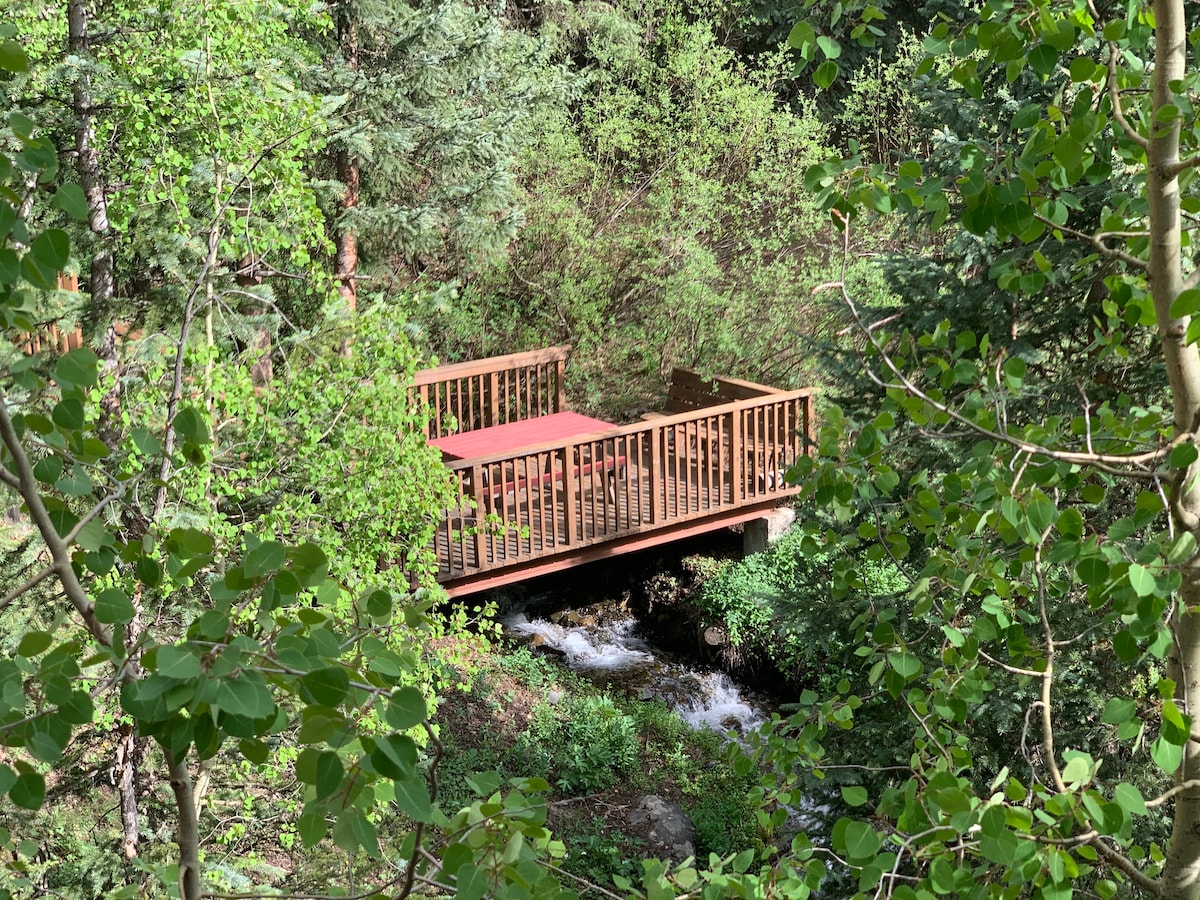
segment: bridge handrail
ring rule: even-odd
[[[427,438],[436,439],[451,433],[459,433],[532,418],[565,410],[565,363],[571,348],[560,346],[435,367],[418,371],[414,377],[414,387],[420,399],[430,410],[430,418],[425,427]]]
[[[818,391],[814,387],[784,391],[773,391],[768,394],[735,401],[729,401],[709,407],[678,413],[666,414],[650,420],[614,426],[613,428],[575,436],[568,440],[554,440],[511,451],[445,462],[451,470],[468,469],[475,465],[485,465],[502,463],[518,458],[558,450],[564,447],[645,432],[664,430],[696,421],[739,410],[767,406],[792,400],[813,398]],[[807,438],[813,438],[810,421],[805,428]]]

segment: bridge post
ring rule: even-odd
[[[773,510],[761,518],[748,521],[743,526],[743,555],[748,556],[766,550],[768,546],[784,534],[791,526],[795,519],[795,511],[789,506]]]

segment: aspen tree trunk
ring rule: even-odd
[[[1186,36],[1184,0],[1155,0],[1156,44],[1153,83],[1154,131],[1149,140],[1147,180],[1150,236],[1149,277],[1172,394],[1175,433],[1194,432],[1200,419],[1200,355],[1195,344],[1186,344],[1187,319],[1171,318],[1169,309],[1183,288],[1182,257],[1182,232],[1179,179],[1180,117],[1159,125],[1157,111],[1175,102],[1171,84],[1184,75],[1186,64]],[[1182,570],[1182,582],[1170,624],[1174,634],[1174,647],[1168,661],[1168,676],[1176,682],[1175,703],[1195,721],[1200,717],[1200,565],[1194,558]],[[1200,790],[1191,787],[1175,797],[1174,821],[1161,880],[1161,896],[1173,900],[1200,898]],[[1171,492],[1172,515],[1177,532],[1188,530],[1200,536],[1200,482],[1195,465],[1181,472]],[[1200,779],[1200,741],[1193,723],[1192,738],[1186,743],[1176,781],[1180,784]]]
[[[339,284],[339,293],[351,311],[357,308],[356,280],[358,267],[357,235],[352,225],[348,224],[347,217],[360,203],[360,174],[359,157],[344,146],[336,154],[336,170],[338,178],[344,186],[344,193],[340,204],[341,218],[336,228],[335,249],[335,269]],[[338,38],[346,67],[349,71],[357,73],[359,69],[359,46],[357,26],[353,12],[344,1],[338,8]]]
[[[120,397],[116,379],[118,367],[115,324],[112,320],[112,303],[115,292],[114,258],[109,239],[111,235],[107,205],[107,193],[100,167],[99,154],[95,141],[92,92],[89,71],[90,52],[87,4],[81,0],[71,0],[68,4],[68,46],[71,54],[85,62],[74,82],[72,99],[75,122],[76,163],[81,185],[87,203],[89,228],[94,236],[93,252],[89,262],[88,287],[93,314],[105,329],[100,349],[103,382],[113,385],[100,404],[99,436],[111,449],[115,444],[120,408]]]
[[[75,123],[76,160],[81,186],[87,202],[89,228],[94,237],[94,249],[89,263],[88,284],[92,314],[104,325],[104,335],[100,349],[102,383],[111,386],[101,400],[97,434],[111,448],[116,446],[120,408],[119,373],[115,324],[112,320],[112,309],[115,292],[114,257],[109,239],[111,235],[107,204],[107,195],[95,140],[92,89],[88,67],[90,57],[88,7],[84,0],[69,0],[67,7],[69,51],[84,62],[74,83],[72,100]],[[139,856],[138,763],[144,752],[143,742],[127,726],[119,729],[114,764],[114,776],[119,789],[123,854],[128,861]],[[132,633],[126,636],[132,643],[138,636]]]

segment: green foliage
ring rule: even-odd
[[[517,748],[519,753],[546,763],[545,771],[551,771],[556,785],[567,794],[593,793],[610,787],[619,775],[630,773],[638,759],[638,741],[634,720],[619,709],[610,698],[603,696],[570,696],[560,706],[542,705],[536,710],[528,731],[522,735]]]
[[[645,843],[616,831],[602,818],[595,816],[586,827],[575,829],[569,839],[564,841],[568,853],[563,868],[594,883],[603,885],[610,884],[614,878],[635,878],[645,855]]]
[[[902,617],[872,606],[855,619],[858,664],[825,695],[805,694],[797,714],[763,734],[762,758],[774,761],[782,804],[811,777],[841,780],[840,817],[830,833],[846,892],[960,893],[986,883],[996,895],[1068,896],[1085,888],[1107,898],[1133,884],[1150,893],[1188,897],[1195,811],[1177,796],[1167,854],[1162,847],[1170,777],[1186,779],[1190,722],[1179,683],[1196,647],[1181,607],[1193,605],[1194,519],[1180,510],[1193,500],[1191,418],[1198,386],[1189,378],[1158,379],[1161,368],[1134,362],[1147,346],[1171,365],[1193,365],[1191,307],[1179,261],[1158,251],[1173,244],[1180,211],[1146,186],[1160,176],[1183,193],[1182,210],[1195,205],[1192,177],[1168,175],[1175,150],[1196,151],[1188,93],[1196,78],[1169,49],[1196,12],[1176,3],[1112,8],[1054,3],[1028,19],[1016,5],[998,1],[957,25],[948,20],[931,30],[915,77],[941,71],[936,88],[973,128],[947,114],[946,156],[883,167],[860,158],[813,167],[805,179],[849,230],[865,220],[865,212],[906,212],[935,228],[958,220],[960,248],[976,242],[976,316],[962,316],[955,276],[940,279],[948,303],[916,333],[895,322],[877,322],[848,290],[844,299],[865,343],[864,366],[881,393],[875,409],[827,412],[820,460],[802,460],[792,473],[833,520],[821,549],[895,561],[911,580]],[[1103,364],[1134,369],[1138,393],[1110,392]],[[803,40],[833,59],[839,52],[810,25]],[[1087,301],[1046,315],[1046,292]],[[881,752],[877,728],[890,706],[893,743]],[[851,4],[845,12],[866,18],[869,4]],[[914,872],[902,889],[889,873]],[[1077,242],[1073,251],[1051,253],[1057,244]]]
[[[439,780],[445,797],[468,797],[472,770],[493,769],[505,777],[547,772],[555,782],[555,827],[568,852],[562,866],[575,875],[608,884],[614,877],[631,877],[640,867],[633,862],[643,849],[625,833],[624,815],[615,804],[645,793],[675,797],[695,823],[698,858],[764,848],[755,791],[759,778],[743,761],[735,773],[728,764],[731,750],[724,736],[707,729],[694,730],[662,702],[617,697],[610,691],[602,691],[551,661],[524,648],[497,650],[476,678],[466,710],[447,708],[447,723],[441,731],[447,748]],[[594,822],[595,810],[607,810],[609,825],[603,829]],[[611,762],[628,756],[636,753],[632,764]],[[481,721],[486,723],[487,740],[479,740]],[[527,720],[511,712],[529,708]],[[588,742],[603,745],[589,755]]]
[[[257,384],[243,358],[234,355],[213,368],[214,429],[222,441],[213,459],[221,475],[207,485],[224,520],[234,527],[269,531],[281,539],[313,541],[330,550],[333,574],[363,588],[380,583],[403,591],[395,564],[402,561],[404,573],[426,578],[431,564],[429,546],[437,513],[447,505],[449,482],[438,452],[427,445],[423,432],[424,416],[410,387],[418,362],[395,308],[378,304],[347,318],[332,320],[316,333],[298,336],[278,377],[266,391]]]
[[[174,892],[186,900],[198,900],[206,889],[192,777],[197,767],[222,765],[243,777],[286,765],[296,802],[288,831],[307,849],[327,839],[347,858],[378,859],[383,851],[377,824],[384,809],[397,809],[406,825],[393,851],[415,868],[423,829],[438,827],[444,855],[428,872],[453,887],[531,877],[508,867],[532,865],[544,892],[558,893],[558,884],[534,859],[561,854],[542,827],[546,807],[534,795],[548,786],[526,780],[504,797],[490,785],[470,808],[451,818],[437,810],[426,775],[439,756],[412,647],[435,632],[425,604],[409,602],[402,615],[409,646],[397,653],[391,593],[373,589],[357,603],[315,544],[278,541],[252,527],[213,534],[182,519],[212,459],[210,418],[203,403],[182,402],[164,424],[165,440],[136,418],[156,405],[125,405],[132,426],[128,437],[112,450],[95,433],[100,359],[86,347],[56,357],[41,353],[16,360],[0,371],[0,478],[8,504],[20,498],[41,547],[37,573],[5,589],[4,608],[24,630],[0,668],[0,725],[6,749],[0,780],[6,815],[31,819],[35,843],[3,832],[5,889],[24,895],[87,889],[67,867],[30,866],[30,859],[53,845],[71,854],[70,842],[51,841],[54,812],[44,810],[74,743],[120,718],[156,745],[146,760],[173,789],[174,860],[162,865],[148,855],[130,867],[85,851],[93,891],[105,890],[119,866],[127,883],[120,894]],[[25,195],[53,177],[58,153],[27,118],[16,114],[8,118],[21,150],[0,153],[0,258],[13,264],[0,267],[0,324],[7,339],[34,326],[29,311],[71,252],[65,232],[27,227]],[[411,355],[395,342],[388,351],[363,340],[374,378],[389,401],[403,393],[403,372],[412,369]],[[175,514],[150,519],[137,501],[153,486],[182,499]],[[22,68],[25,57],[5,44],[3,67]],[[433,762],[421,768],[422,746],[413,735],[433,742]],[[220,869],[215,880],[226,884],[239,873]],[[181,338],[177,359],[187,359]]]
[[[838,278],[821,243],[825,219],[792,176],[796,168],[825,154],[824,128],[809,109],[793,114],[776,111],[763,79],[745,70],[715,39],[712,26],[660,4],[644,8],[585,4],[557,7],[543,31],[562,42],[561,52],[595,67],[578,103],[542,120],[542,128],[520,167],[530,193],[526,226],[510,257],[510,267],[472,280],[458,304],[431,308],[420,315],[435,347],[443,358],[478,357],[515,348],[560,343],[572,344],[571,381],[584,406],[621,413],[660,402],[663,383],[674,364],[755,378],[787,386],[813,376],[809,350],[813,337],[830,336],[834,327],[826,295],[810,295],[811,286]],[[872,266],[852,264],[846,278],[882,303],[887,292]]]
[[[867,558],[835,547],[824,548],[821,531],[814,524],[794,528],[763,552],[726,564],[702,582],[697,603],[705,619],[721,624],[739,656],[768,659],[773,667],[804,687],[831,687],[852,659],[847,658],[854,643],[854,619],[866,609],[893,609],[909,583],[893,561]],[[801,510],[800,519],[820,518],[812,509]]]
[[[96,144],[100,148],[101,184],[111,228],[120,238],[115,244],[120,282],[141,291],[157,289],[158,306],[138,309],[126,292],[121,315],[128,321],[171,322],[181,313],[198,271],[219,282],[216,301],[232,312],[245,306],[259,314],[262,303],[227,276],[228,269],[291,273],[321,293],[320,260],[327,250],[319,187],[306,173],[310,158],[324,146],[330,110],[321,98],[303,89],[299,82],[315,61],[311,48],[299,39],[299,28],[322,29],[323,14],[312,6],[283,0],[267,3],[106,4],[87,25],[101,40],[92,40],[84,55],[67,55],[66,14],[46,16],[37,4],[19,4],[22,30],[31,34],[31,70],[22,88],[26,97],[69,95],[80,76],[89,79]],[[73,145],[78,125],[69,104],[44,104],[40,117],[57,145]],[[78,228],[76,244],[87,251],[100,239]],[[259,292],[270,304],[272,291]]]
[[[339,35],[319,35],[326,64],[311,73],[318,91],[335,98],[338,108],[330,148],[358,159],[360,197],[336,225],[358,232],[366,272],[402,286],[420,273],[448,278],[471,274],[495,261],[523,224],[522,193],[514,171],[515,160],[529,143],[529,123],[543,104],[573,92],[571,82],[545,58],[544,44],[511,27],[492,10],[459,0],[426,4],[370,1],[334,4],[333,16],[339,20]]]

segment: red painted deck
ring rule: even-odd
[[[416,380],[423,398],[434,407],[429,438],[449,456],[470,455],[446,462],[455,480],[457,501],[446,511],[435,538],[439,579],[452,598],[592,561],[639,550],[760,517],[797,491],[783,483],[783,471],[809,447],[813,426],[813,390],[781,391],[747,382],[714,379],[697,395],[698,376],[677,370],[677,379],[688,378],[691,394],[672,388],[672,402],[693,408],[630,425],[614,426],[563,410],[562,375],[564,347],[425,371]],[[458,421],[478,425],[457,435],[441,433]]]

